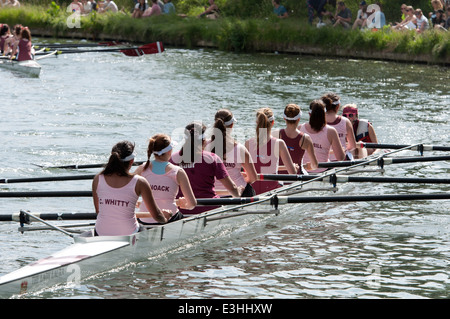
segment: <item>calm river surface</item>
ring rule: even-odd
[[[436,66],[402,64],[374,61],[317,58],[305,56],[269,54],[235,54],[216,51],[167,48],[163,54],[133,58],[117,53],[94,53],[70,54],[41,60],[43,68],[40,78],[29,78],[1,69],[0,178],[10,178],[93,173],[97,170],[70,171],[42,169],[32,164],[55,165],[101,163],[107,160],[111,147],[118,141],[127,139],[135,142],[139,160],[146,160],[147,138],[161,132],[173,135],[192,120],[201,120],[211,125],[215,111],[221,108],[230,108],[238,120],[236,133],[241,141],[253,134],[256,109],[269,105],[276,113],[276,128],[282,125],[282,111],[287,103],[298,103],[304,112],[302,123],[308,120],[307,109],[310,101],[329,91],[338,92],[342,104],[355,103],[360,107],[360,116],[372,121],[382,143],[450,145],[450,69]],[[30,295],[25,298],[355,298],[448,298],[450,294],[450,201],[421,201],[417,202],[370,202],[292,206],[283,215],[269,218],[238,231],[185,247],[88,280],[75,289],[62,287]],[[65,247],[72,241],[57,232],[30,232],[20,235],[17,223],[1,222],[0,227],[0,276]],[[1,215],[25,209],[36,212],[93,212],[92,200],[88,198],[2,198],[0,208]],[[449,185],[364,184],[341,185],[338,194],[381,194],[450,192]],[[387,165],[385,176],[450,178],[450,162]],[[1,191],[90,190],[90,181],[73,181],[0,185]],[[440,152],[428,152],[424,155],[440,155]],[[417,155],[416,151],[404,155]]]

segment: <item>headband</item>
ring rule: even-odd
[[[283,114],[283,118],[286,120],[292,120],[292,121],[300,119],[302,114],[301,109],[300,111],[296,116],[292,117],[289,117],[285,115],[287,114]]]
[[[333,105],[337,105],[341,104],[340,100],[339,100],[332,102]]]
[[[268,116],[268,121],[271,122],[275,120],[275,117],[273,116],[269,117]]]
[[[159,151],[153,151],[153,153],[159,156],[160,156],[165,153],[166,153],[171,150],[173,149],[173,145],[171,142],[168,146]]]
[[[123,162],[127,162],[130,161],[134,159],[136,155],[137,154],[133,153],[128,156],[122,159],[119,159]]]
[[[233,115],[232,119],[226,122],[223,123],[225,124],[223,125],[228,126],[236,122],[237,122],[237,121]]]

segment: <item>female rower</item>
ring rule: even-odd
[[[136,202],[141,195],[145,204],[149,209],[151,216],[160,223],[166,223],[171,216],[170,212],[164,210],[160,210],[153,197],[149,183],[144,177],[137,175],[131,175],[129,172],[134,160],[134,145],[128,141],[124,141],[116,144],[112,149],[109,160],[103,171],[95,176],[92,185],[93,200],[97,216],[95,229],[96,235],[105,236],[114,236],[129,235],[138,232],[140,228],[136,217],[135,210]]]
[[[196,201],[186,172],[180,167],[169,163],[172,153],[173,146],[170,137],[164,134],[156,134],[150,140],[148,145],[147,154],[148,158],[147,162],[139,166],[134,173],[145,177],[151,186],[152,192],[156,202],[160,208],[170,210],[174,216],[168,222],[182,219],[183,215],[178,211],[178,206],[190,210],[196,206]],[[139,221],[143,224],[157,224],[158,222],[153,218],[140,218]],[[148,210],[144,202],[139,205],[139,211],[146,212]],[[175,200],[180,188],[185,197]],[[154,160],[150,161],[152,153],[154,156]]]
[[[251,197],[255,195],[255,192],[251,184],[257,180],[257,173],[248,151],[245,146],[235,140],[231,135],[232,129],[236,120],[230,110],[222,109],[216,112],[215,116],[214,131],[210,143],[206,146],[206,150],[210,151],[218,155],[223,161],[228,173],[238,188],[243,189],[240,197]],[[216,184],[216,190],[221,191],[225,190],[225,188],[219,180]],[[243,168],[244,174],[240,173]]]
[[[343,109],[343,116],[347,118],[351,121],[353,128],[354,135],[357,142],[378,143],[378,140],[374,129],[371,123],[364,119],[359,119],[358,114],[358,109],[356,104],[346,104]],[[372,154],[377,149],[367,149],[368,155]]]
[[[336,160],[340,161],[345,158],[345,154],[341,145],[336,129],[326,124],[325,106],[323,100],[315,100],[310,103],[310,117],[309,122],[300,126],[300,131],[308,134],[312,139],[316,156],[319,162],[329,162],[329,157],[330,149],[333,150]],[[309,172],[321,172],[327,169],[324,168],[318,168]],[[304,156],[305,161],[309,161],[309,157],[307,153]]]
[[[347,118],[339,116],[337,113],[341,107],[340,98],[337,94],[333,93],[327,93],[321,98],[325,105],[326,109],[326,118],[327,124],[333,127],[337,130],[340,142],[345,151],[346,155],[346,159],[353,160],[353,155],[351,155],[355,153],[356,146],[356,142],[354,137],[352,123]],[[336,160],[334,153],[330,153],[330,160]]]
[[[296,174],[304,174],[307,172],[303,169],[310,170],[318,169],[318,162],[315,155],[314,148],[311,137],[307,134],[301,132],[297,129],[302,114],[299,106],[295,104],[288,104],[284,110],[283,116],[287,127],[276,132],[273,134],[277,136],[285,142],[293,163],[300,165]],[[308,153],[310,162],[303,163],[303,159],[305,151]],[[287,170],[283,169],[278,171],[281,174],[287,174]],[[284,166],[281,158],[280,160],[280,166]]]
[[[245,144],[252,157],[257,173],[264,174],[278,174],[279,160],[281,158],[289,174],[297,174],[297,169],[289,154],[289,152],[284,141],[278,138],[272,136],[271,132],[274,124],[274,120],[273,111],[269,108],[262,108],[257,111],[256,118],[256,136],[248,140]],[[281,186],[277,181],[261,181],[263,180],[252,183],[257,195],[277,188]]]
[[[206,128],[202,123],[196,122],[192,122],[185,127],[185,142],[180,151],[176,152],[172,155],[171,162],[182,167],[185,170],[190,182],[194,194],[196,198],[217,198],[221,197],[215,191],[215,181],[219,180],[233,197],[239,197],[240,193],[235,184],[230,177],[221,159],[215,154],[205,151],[204,148],[206,146],[205,135]],[[197,207],[191,210],[179,209],[183,215],[196,214],[216,208],[211,206],[204,206],[202,207]]]
[[[9,39],[11,36],[10,29],[8,25],[9,24],[2,24],[0,30],[0,52],[2,55],[6,55],[7,51],[7,46],[6,44]]]
[[[30,31],[28,27],[23,27],[20,34],[19,39],[19,41],[14,44],[12,51],[12,57],[14,57],[17,53],[17,60],[20,61],[31,60],[33,59],[32,52],[32,48],[31,35]]]

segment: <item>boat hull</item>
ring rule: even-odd
[[[6,69],[19,72],[23,74],[26,74],[33,77],[39,77],[41,70],[41,65],[37,62],[35,60],[19,61],[12,61],[8,59],[4,59],[0,60],[0,67]]]

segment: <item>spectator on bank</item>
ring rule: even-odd
[[[376,4],[372,4],[367,7],[367,11],[368,17],[366,21],[365,27],[366,27],[373,30],[376,29],[381,29],[386,25],[386,21],[384,13],[382,12],[381,3],[377,2]]]
[[[208,18],[212,19],[216,19],[219,17],[220,11],[220,10],[217,5],[216,5],[214,0],[209,0],[209,7],[205,7],[205,11],[203,12],[198,16],[199,18],[205,16]]]
[[[21,6],[20,2],[17,0],[9,0],[9,1],[7,0],[4,4],[4,6],[9,7],[15,7],[17,8]]]
[[[118,8],[118,7],[114,1],[110,0],[106,0],[102,7],[98,10],[100,13],[113,12],[115,13],[119,11]]]
[[[148,5],[146,0],[138,0],[134,8],[132,15],[133,18],[141,18],[144,12],[148,9]]]
[[[351,26],[352,17],[350,9],[346,7],[344,1],[339,1],[337,5],[337,8],[334,21],[333,23],[333,27],[341,26],[345,28],[345,29],[349,29]]]
[[[446,13],[447,13],[445,26],[443,27],[447,30],[450,30],[450,5],[449,5],[446,10],[447,10]]]
[[[429,24],[428,20],[423,14],[422,10],[420,9],[416,9],[415,13],[416,19],[416,30],[418,33],[422,33],[426,30],[429,29]]]
[[[175,14],[176,12],[175,7],[171,0],[164,0],[164,5],[163,12],[161,13],[166,14]]]
[[[288,13],[286,8],[282,5],[280,4],[281,2],[281,0],[272,0],[273,9],[273,13],[279,18],[286,18],[288,17]]]
[[[404,20],[400,23],[392,27],[392,30],[415,30],[416,28],[416,17],[414,14],[414,8],[411,6],[407,6],[406,11],[406,16]]]
[[[147,8],[143,14],[142,17],[148,17],[161,15],[161,9],[159,5],[157,0],[151,0],[152,3],[151,7]]]
[[[357,13],[356,19],[353,25],[352,29],[362,28],[365,25],[367,17],[368,17],[367,10],[367,5],[366,1],[362,1],[359,5],[359,9]]]
[[[311,25],[314,18],[314,11],[316,11],[319,19],[319,23],[322,23],[323,15],[330,15],[330,13],[325,10],[325,5],[326,5],[328,1],[326,0],[307,0],[308,18],[308,23]]]

